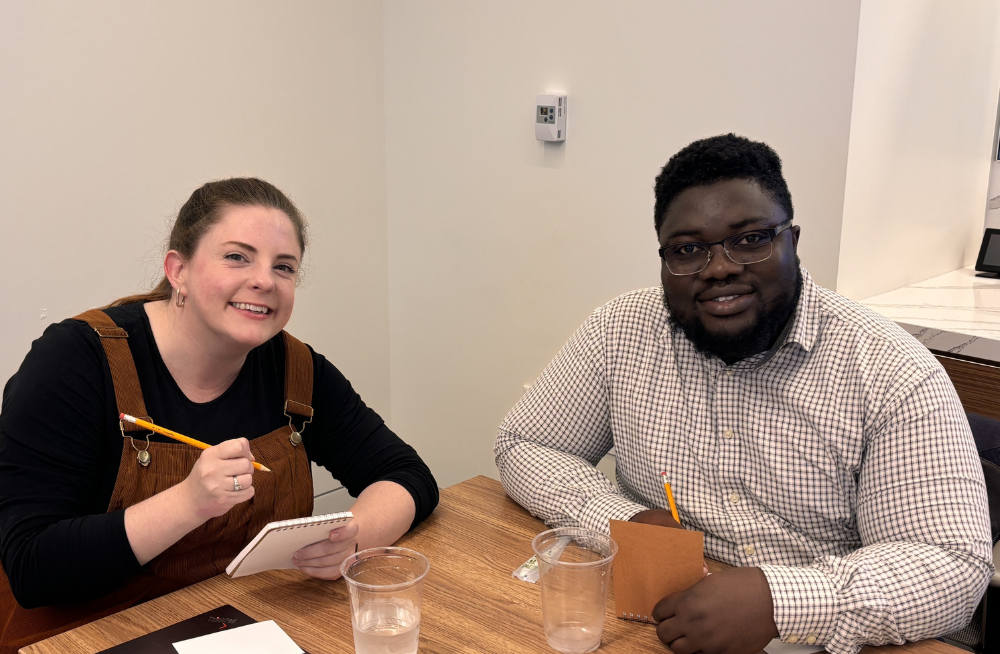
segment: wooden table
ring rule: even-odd
[[[507,497],[498,481],[479,476],[443,490],[439,508],[422,524],[398,543],[426,554],[432,566],[426,581],[420,636],[421,653],[485,652],[552,653],[542,633],[539,586],[513,579],[510,573],[531,556],[531,539],[546,527]],[[303,648],[313,654],[354,653],[347,587],[343,580],[329,582],[310,578],[296,571],[281,570],[235,579],[222,575],[19,650],[24,654],[90,654],[229,603],[257,620],[274,620]],[[654,626],[619,620],[613,616],[613,597],[609,599],[601,652],[668,652],[655,637]],[[924,641],[899,647],[865,648],[864,654],[962,654],[962,650],[937,641]]]

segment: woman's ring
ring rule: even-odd
[[[234,492],[238,492],[242,490],[242,487],[239,482],[237,476],[233,476],[234,490]]]

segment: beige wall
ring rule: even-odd
[[[377,411],[389,413],[389,377],[381,3],[344,0],[277,2],[169,0],[156,2],[48,0],[0,3],[0,244],[5,268],[0,288],[0,314],[4,336],[0,349],[0,379],[7,380],[46,324],[144,288],[158,276],[167,222],[194,188],[209,179],[238,175],[265,176],[289,193],[311,221],[313,244],[290,330],[336,363]]]
[[[992,143],[1000,82],[1000,3],[968,0],[866,0],[862,3],[839,269],[836,290],[859,300],[974,263],[982,237]]]
[[[772,144],[783,157],[803,234],[800,248],[803,261],[823,284],[835,284],[860,0],[834,3],[768,2],[555,1],[542,13],[537,2],[470,3],[458,0],[431,3],[387,0],[385,7],[387,157],[393,426],[417,445],[444,485],[478,474],[495,474],[491,449],[497,425],[522,392],[591,310],[625,290],[658,284],[658,262],[652,218],[654,176],[670,155],[693,139],[731,130]],[[533,139],[534,94],[552,89],[569,93],[568,140],[562,145],[544,144]]]
[[[544,15],[528,0],[471,3],[463,0],[147,2],[0,2],[0,248],[6,265],[0,300],[5,339],[0,347],[0,380],[7,379],[46,324],[150,285],[158,275],[166,223],[193,188],[208,179],[246,173],[267,177],[289,192],[311,220],[314,242],[291,330],[334,361],[375,408],[426,457],[442,485],[494,471],[491,448],[498,422],[589,311],[623,291],[659,283],[650,187],[668,156],[693,139],[730,130],[771,143],[783,157],[802,234],[799,254],[818,282],[859,297],[880,284],[897,285],[967,262],[983,218],[989,143],[998,93],[998,5],[976,0],[853,0],[812,4],[793,0],[692,2],[555,0]],[[534,95],[549,89],[570,94],[569,140],[561,146],[534,141]]]

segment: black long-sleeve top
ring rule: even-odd
[[[126,536],[123,511],[107,512],[121,458],[123,444],[110,368],[97,334],[85,323],[67,319],[46,329],[5,387],[0,418],[0,558],[16,599],[25,608],[82,602],[108,594],[141,569]],[[219,397],[207,403],[193,403],[181,392],[160,356],[142,303],[106,310],[113,320],[130,334],[128,341],[136,366],[147,410],[157,423],[212,445],[240,436],[252,439],[289,424],[283,412],[285,347],[280,334],[250,352],[235,382]],[[432,512],[438,501],[437,485],[430,471],[414,450],[393,433],[373,410],[366,406],[345,377],[325,358],[311,349],[314,363],[313,420],[301,433],[308,458],[329,470],[355,497],[370,484],[384,479],[400,484],[411,494],[417,507],[413,527]],[[173,442],[154,434],[150,440]]]

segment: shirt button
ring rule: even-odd
[[[755,547],[752,545],[747,545],[744,547],[744,551],[747,556],[751,556],[754,555],[755,551]]]
[[[807,636],[806,641],[807,644],[812,645],[817,641],[817,636],[812,634],[811,634]]]
[[[740,496],[739,494],[734,492],[729,497],[730,501],[734,504],[738,504],[740,501]]]
[[[734,436],[734,431],[730,429],[726,429],[723,434],[726,439],[732,439]]]
[[[799,638],[797,635],[789,635],[785,640],[785,642],[792,644],[794,644],[798,642]]]
[[[731,376],[733,375],[733,371],[728,369],[725,372],[727,376]]]

